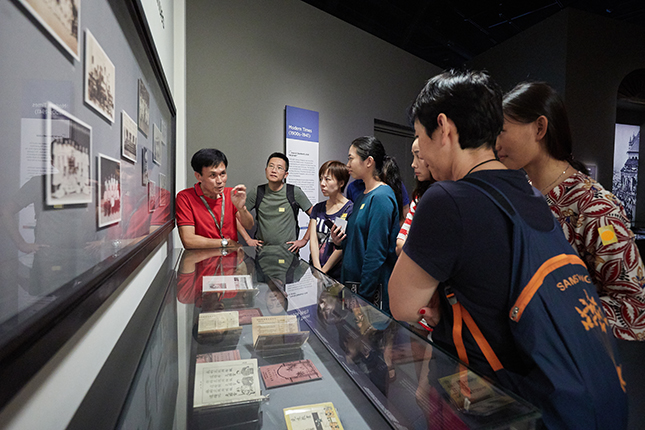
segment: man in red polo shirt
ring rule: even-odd
[[[226,169],[228,164],[226,156],[219,150],[205,147],[194,154],[191,160],[191,164],[198,182],[192,187],[179,192],[176,199],[176,218],[180,239],[186,249],[194,249],[224,247],[237,244],[238,238],[238,223],[244,228],[249,229],[253,227],[255,221],[245,206],[246,198],[246,186],[238,185],[233,188],[226,187],[227,175]]]

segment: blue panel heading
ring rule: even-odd
[[[286,106],[286,130],[285,134],[287,139],[294,139],[315,142],[319,142],[319,112],[308,110],[290,106]]]

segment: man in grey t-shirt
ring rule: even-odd
[[[297,223],[297,213],[293,208],[288,195],[288,187],[293,187],[293,201],[298,207],[309,215],[313,206],[300,187],[289,184],[285,184],[285,180],[288,175],[289,161],[285,154],[275,152],[269,156],[265,172],[269,184],[262,185],[264,192],[256,212],[257,228],[255,239],[245,238],[248,245],[255,246],[285,244],[289,245],[289,251],[296,253],[309,242],[309,233],[308,229],[303,238],[298,240]],[[258,195],[258,189],[250,189],[247,193],[246,207],[249,211],[255,208]]]

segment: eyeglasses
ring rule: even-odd
[[[266,167],[270,170],[274,170],[274,169],[278,171],[279,172],[281,172],[285,170],[282,166],[277,166],[273,164],[270,164]]]

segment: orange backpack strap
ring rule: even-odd
[[[463,314],[463,318],[465,321],[467,326],[477,343],[479,347],[494,371],[503,370],[503,366],[476,324],[471,316],[465,308],[458,303],[458,306],[462,307]]]
[[[492,369],[496,371],[503,369],[503,366],[485,338],[470,314],[458,301],[451,287],[446,287],[445,292],[453,311],[453,341],[458,353],[459,359],[466,364],[469,363],[463,339],[462,329],[463,325],[462,321],[464,321]]]
[[[459,358],[464,364],[469,364],[466,350],[463,342],[462,329],[462,323],[463,319],[461,311],[463,309],[457,300],[453,292],[446,289],[446,295],[453,310],[453,341],[457,350]]]

